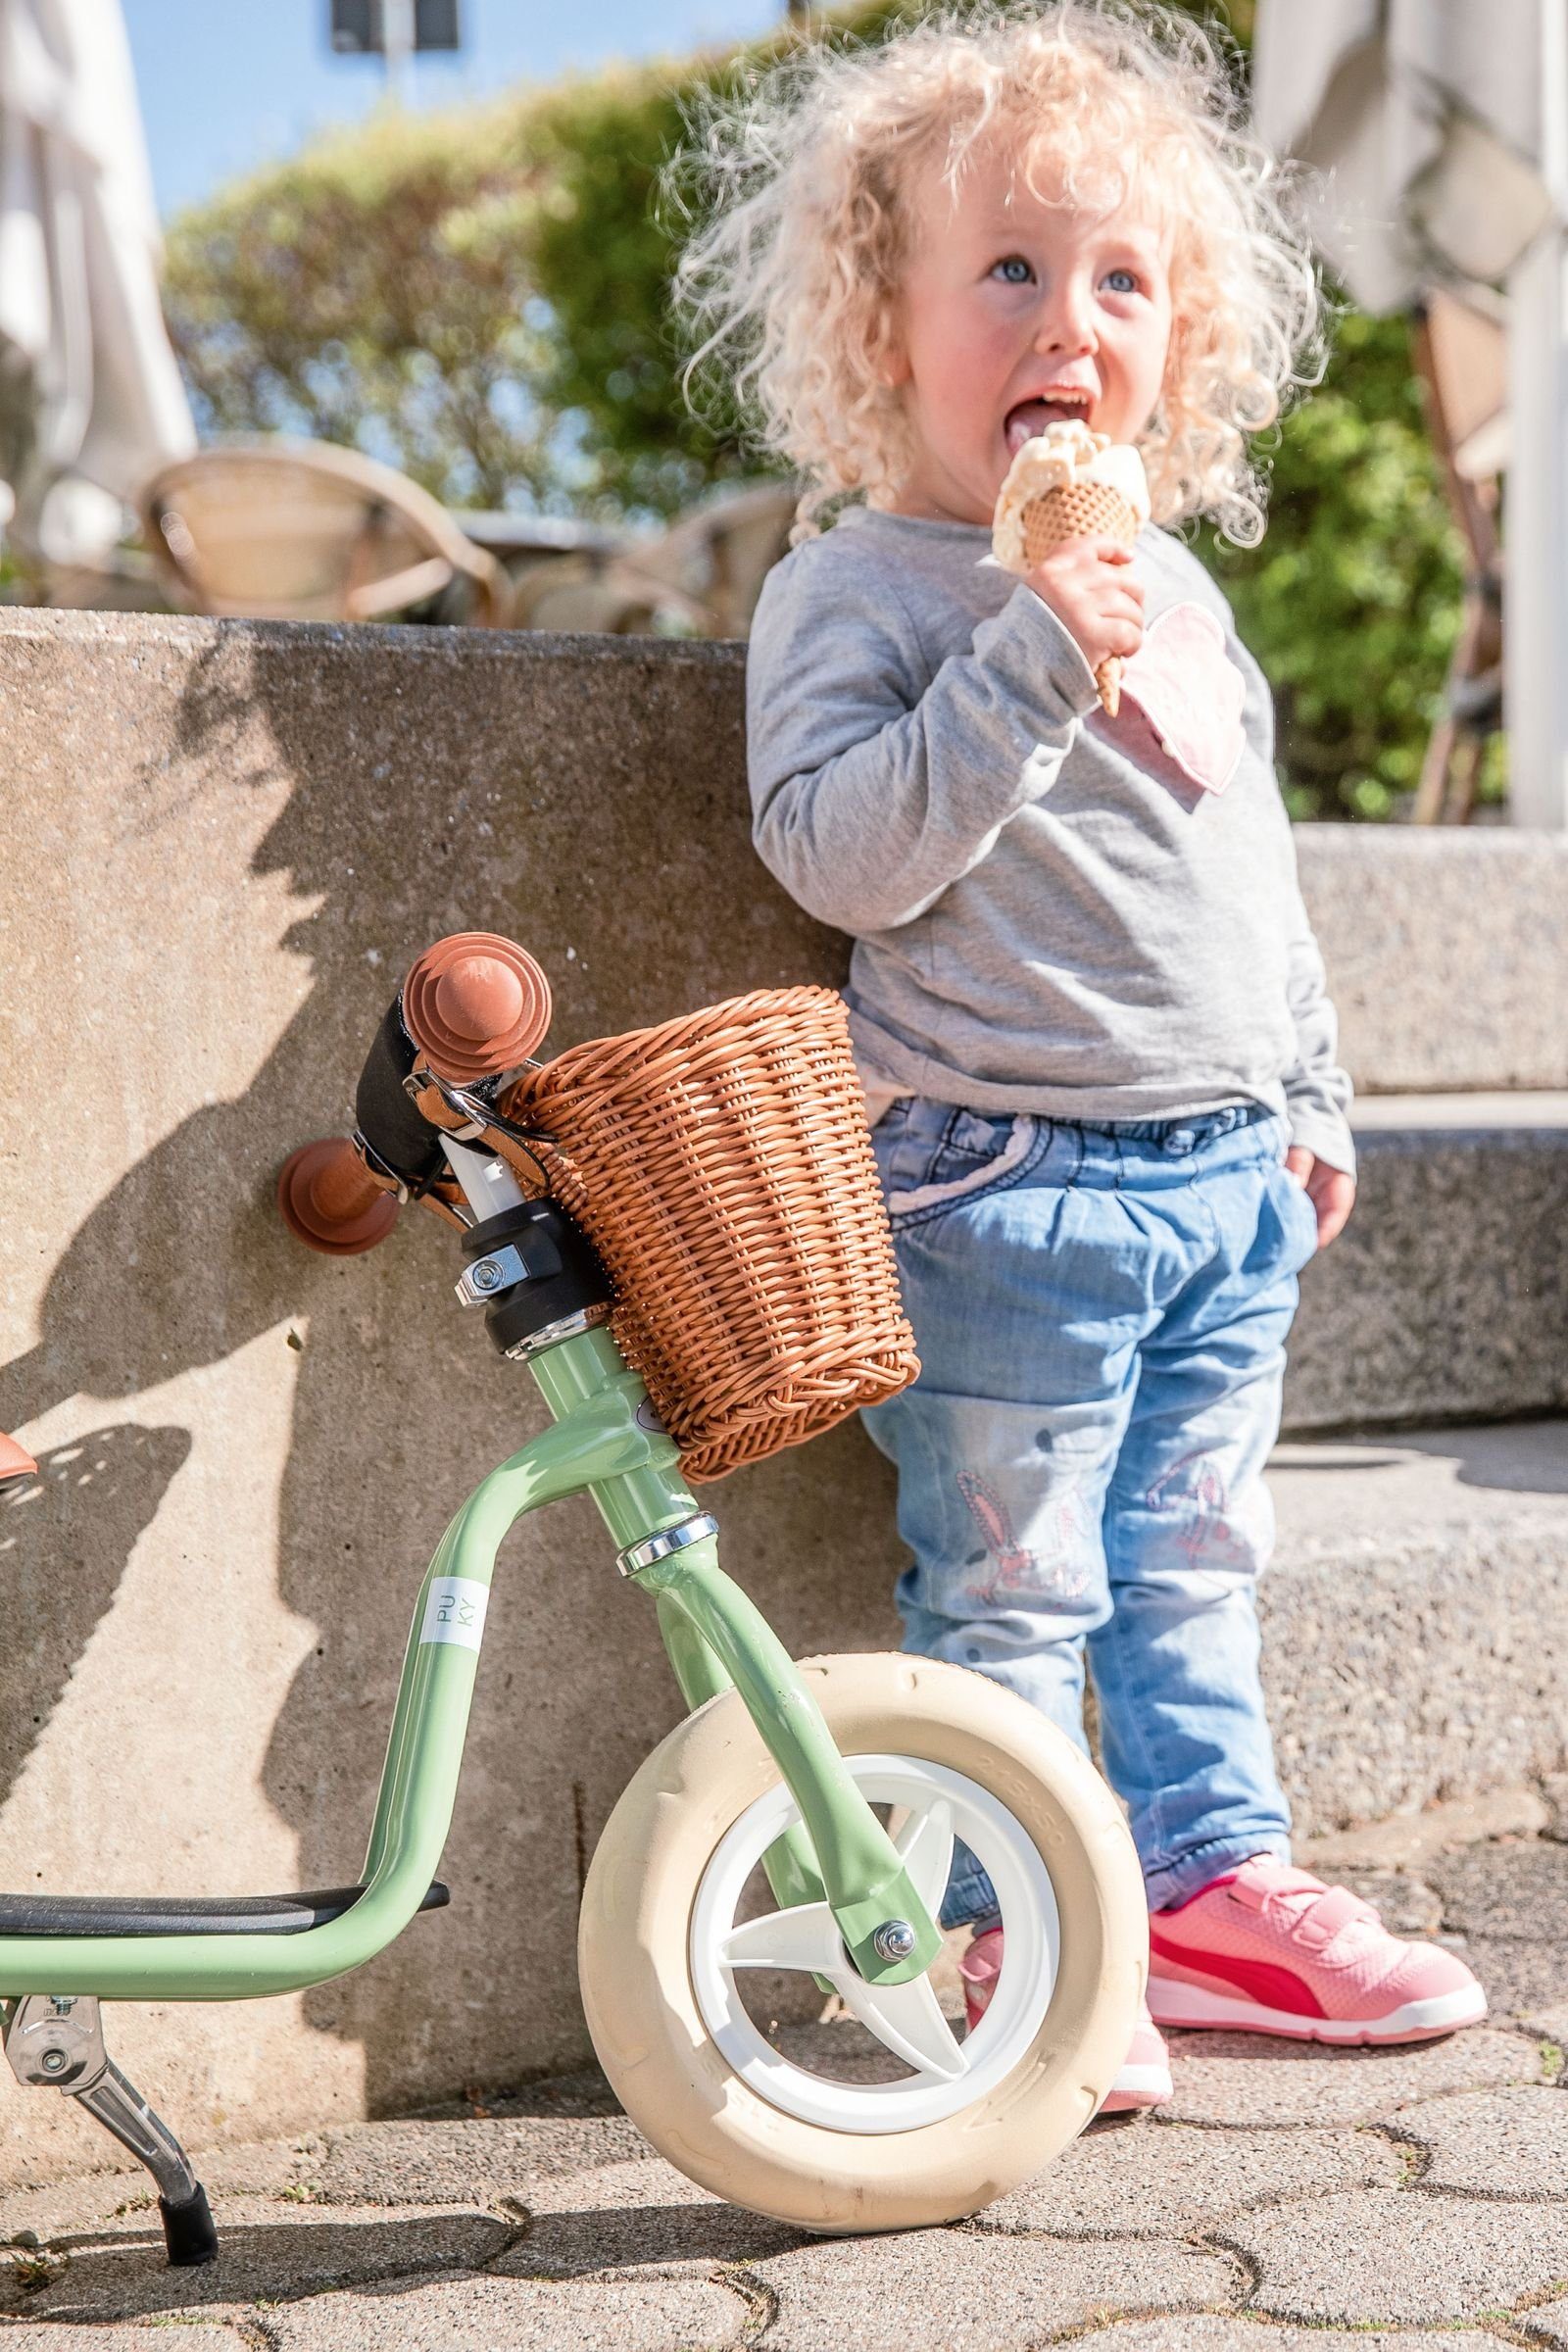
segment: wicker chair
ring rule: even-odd
[[[278,439],[220,445],[165,467],[148,485],[139,503],[144,535],[172,597],[182,608],[209,615],[286,619],[366,620],[390,618],[416,607],[433,609],[433,617],[486,627],[510,626],[514,607],[511,583],[495,559],[469,541],[434,498],[395,470],[334,446]]]

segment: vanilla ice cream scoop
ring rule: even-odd
[[[1101,532],[1130,545],[1152,514],[1148,484],[1140,452],[1130,444],[1115,444],[1078,418],[1054,420],[1017,449],[1000,494],[993,526],[993,555],[1009,571],[1026,576],[1053,547],[1074,537]],[[1119,706],[1120,660],[1109,656],[1096,670],[1102,706],[1113,717]]]
[[[1075,417],[1054,421],[1024,442],[1014,457],[1000,493],[994,525],[993,553],[1008,570],[1023,571],[1033,567],[1024,546],[1024,515],[1031,502],[1054,492],[1094,484],[1115,494],[1133,518],[1134,533],[1151,519],[1151,505],[1146,474],[1139,451],[1131,444],[1115,444]]]

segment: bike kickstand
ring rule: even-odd
[[[106,2052],[98,1997],[29,1994],[13,2001],[6,2011],[3,2032],[5,2054],[18,2081],[24,2086],[53,2087],[74,2098],[151,2172],[157,2183],[169,2263],[172,2267],[192,2267],[215,2260],[220,2247],[207,2197],[178,2142]]]

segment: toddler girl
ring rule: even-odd
[[[1063,1],[950,14],[874,47],[812,46],[707,128],[718,201],[681,265],[686,308],[761,415],[763,443],[806,477],[793,551],[766,579],[751,636],[747,711],[757,848],[800,904],[856,940],[847,1001],[922,1375],[865,1422],[899,1471],[899,1527],[914,1557],[898,1590],[908,1648],[976,1669],[1035,1703],[1080,1744],[1086,1657],[1094,1679],[1105,1771],[1127,1806],[1152,1906],[1152,2020],[1353,2042],[1413,2040],[1480,2018],[1485,1996],[1452,1953],[1393,1938],[1367,1904],[1293,1867],[1259,1680],[1254,1590],[1273,1533],[1263,1468],[1278,1427],[1285,1344],[1301,1263],[1341,1230],[1354,1195],[1346,1076],[1273,767],[1270,698],[1208,573],[1167,526],[1205,514],[1242,542],[1263,527],[1245,437],[1270,421],[1318,315],[1314,276],[1205,35],[1155,9]],[[1088,536],[1055,547],[1021,581],[988,561],[998,491],[1022,441],[1065,417],[1143,453],[1154,514],[1133,547]],[[1004,1924],[976,1858],[959,1848],[942,1919],[978,1930],[962,1960],[972,2020],[1003,1965]],[[1165,2045],[1147,2018],[1107,2105],[1147,2105],[1170,2094]],[[1096,668],[1122,661],[1120,710],[1102,710]]]

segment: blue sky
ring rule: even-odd
[[[334,58],[327,44],[328,0],[122,0],[160,208],[166,218],[232,176],[294,150],[318,128],[362,116],[377,101],[381,79],[378,60]],[[704,43],[742,39],[781,22],[785,0],[462,0],[464,51],[455,58],[428,57],[416,65],[412,97],[416,105],[442,105],[613,58],[681,54]]]

